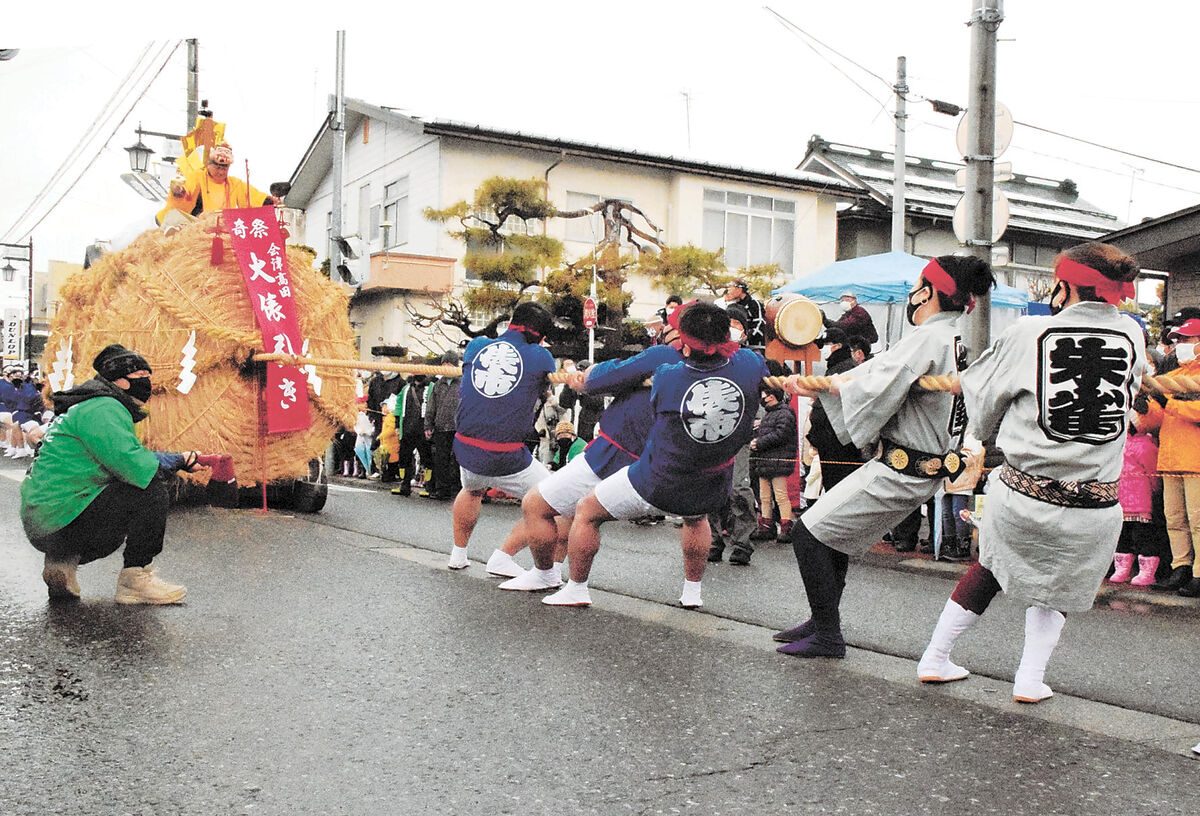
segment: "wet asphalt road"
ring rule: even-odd
[[[462,574],[442,569],[449,540],[449,505],[336,488],[326,512],[314,518],[190,507],[173,513],[159,569],[190,588],[186,604],[160,608],[117,607],[112,601],[118,556],[80,569],[84,601],[52,609],[45,602],[38,555],[25,543],[16,521],[17,483],[0,477],[0,670],[0,814],[479,814],[834,813],[1193,814],[1200,810],[1189,746],[1200,739],[1187,658],[1147,667],[1144,655],[1194,645],[1198,622],[1188,610],[1098,611],[1071,620],[1047,678],[1060,694],[1040,706],[1017,707],[1006,700],[1020,642],[1020,609],[999,606],[967,637],[955,657],[982,675],[942,689],[917,685],[910,655],[919,651],[952,584],[943,577],[856,563],[847,592],[847,630],[857,648],[843,661],[803,661],[776,656],[765,628],[791,624],[806,611],[789,553],[769,547],[746,569],[716,566],[706,579],[704,612],[673,608],[681,577],[674,529],[614,525],[594,568],[593,609],[549,609],[525,594],[498,592],[479,564]],[[483,560],[514,519],[515,508],[486,507],[471,557]],[[1136,697],[1144,715],[1096,701]],[[1137,648],[1113,648],[1118,636]]]

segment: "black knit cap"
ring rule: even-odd
[[[142,370],[151,371],[150,365],[140,354],[126,348],[122,345],[113,343],[104,348],[96,357],[93,362],[93,368],[102,377],[111,382],[126,376],[131,373]]]

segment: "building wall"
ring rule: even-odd
[[[660,230],[664,243],[702,245],[705,188],[784,199],[796,203],[792,261],[794,276],[800,276],[834,261],[837,255],[836,201],[806,191],[714,179],[618,162],[567,157],[553,151],[493,145],[470,139],[428,136],[417,123],[373,121],[359,125],[347,134],[343,212],[344,234],[357,236],[361,259],[347,262],[357,282],[368,280],[370,253],[383,250],[382,240],[369,240],[369,206],[382,206],[384,186],[404,177],[409,181],[404,226],[408,239],[389,248],[389,252],[455,258],[456,292],[468,284],[461,263],[465,246],[446,232],[457,225],[431,222],[422,217],[425,207],[444,208],[460,200],[471,201],[480,183],[492,176],[545,180],[549,199],[562,210],[573,206],[569,193],[626,199],[643,211]],[[409,326],[402,293],[357,298],[350,314],[365,358],[371,346],[381,344],[407,345],[416,353],[423,353],[416,332]],[[328,254],[326,227],[332,204],[331,174],[320,183],[295,231],[324,259]],[[644,319],[660,306],[667,294],[645,279],[630,279],[626,288],[635,296],[630,316]],[[569,259],[584,256],[593,248],[590,238],[579,240],[579,226],[562,219],[552,219],[540,228],[564,242]],[[450,344],[449,338],[435,336],[429,341],[437,350]],[[363,187],[370,191],[360,200]]]

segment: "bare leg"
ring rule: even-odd
[[[463,488],[455,499],[452,511],[454,543],[456,547],[466,548],[478,520],[482,501],[485,490],[470,491]]]
[[[685,577],[688,581],[698,582],[702,580],[707,561],[707,557],[712,539],[710,527],[706,516],[701,516],[684,520],[684,524],[681,530],[681,545],[683,553]],[[572,571],[575,558],[572,554]]]
[[[575,518],[570,531],[568,549],[571,579],[577,583],[587,582],[594,557],[600,547],[600,525],[614,518],[604,508],[592,492],[577,505]]]
[[[522,504],[523,518],[513,530],[521,529],[524,539],[516,549],[510,549],[511,533],[503,548],[506,553],[513,555],[527,542],[530,548],[535,567],[542,570],[550,569],[553,564],[556,541],[555,511],[545,500],[536,487],[524,497]]]
[[[557,538],[555,542],[553,558],[554,562],[560,563],[566,560],[568,556],[568,548],[569,534],[572,524],[573,518],[559,516],[555,522],[557,530]]]

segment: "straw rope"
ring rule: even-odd
[[[273,353],[257,353],[251,358],[258,362],[274,362],[289,365],[396,372],[400,374],[455,377],[462,375],[462,369],[456,366],[413,363],[393,363],[308,357]],[[1200,377],[1169,374],[1157,377],[1145,375],[1142,380],[1143,389],[1149,388],[1166,395],[1179,394],[1200,394]],[[770,387],[782,389],[790,381],[803,388],[814,391],[829,391],[832,381],[831,377],[810,375],[766,376],[762,381]],[[931,392],[953,391],[958,385],[958,377],[954,375],[926,375],[917,379],[916,387]],[[553,383],[567,382],[572,376],[564,372],[555,372],[548,375],[548,380]]]

